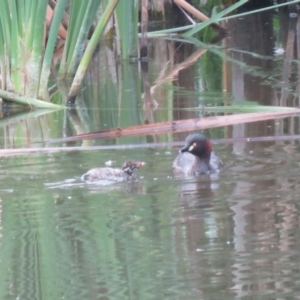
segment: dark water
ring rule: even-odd
[[[50,144],[49,139],[71,136],[92,131],[150,123],[202,117],[205,113],[183,108],[248,103],[299,107],[298,52],[296,19],[286,10],[278,10],[278,13],[266,12],[226,22],[231,34],[218,44],[219,48],[210,47],[196,48],[192,45],[168,40],[156,39],[149,41],[149,61],[146,69],[138,63],[112,63],[112,51],[106,47],[101,47],[88,73],[85,85],[77,99],[78,109],[47,113],[41,111],[5,116],[0,120],[1,145],[3,149],[66,146],[111,145],[113,149],[81,151],[35,153],[1,158],[0,163],[0,299],[244,299],[300,299],[300,221],[299,188],[300,146],[298,140],[258,142],[246,142],[240,138],[299,134],[299,116],[280,119],[221,127],[203,131],[211,139],[235,138],[235,142],[214,144],[214,150],[223,159],[225,167],[217,176],[174,177],[170,166],[179,149],[168,142],[183,141],[189,133],[153,135],[106,140],[96,140],[70,143]],[[79,177],[91,167],[102,166],[111,159],[119,167],[127,158],[146,161],[147,165],[137,172],[138,181],[108,185],[85,184]],[[117,149],[123,145],[143,145],[153,142],[164,142],[165,146]],[[182,63],[192,59],[190,64]]]

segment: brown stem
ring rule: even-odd
[[[203,22],[209,20],[209,19],[206,15],[202,13],[193,6],[188,3],[184,0],[174,0],[175,3],[190,13]],[[210,26],[221,33],[224,33],[228,31],[223,27],[215,23],[211,23]]]

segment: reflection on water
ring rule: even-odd
[[[79,180],[80,176],[92,160],[99,161],[99,152],[75,152],[62,156],[58,154],[29,156],[17,165],[16,158],[2,160],[1,196],[0,261],[3,281],[2,298],[39,299],[179,299],[185,298],[192,299],[251,299],[265,296],[288,297],[298,292],[299,268],[296,262],[299,258],[299,184],[299,146],[286,143],[284,147],[279,144],[252,143],[253,149],[234,154],[232,146],[216,146],[215,150],[225,162],[225,167],[218,176],[174,177],[170,168],[177,151],[153,151],[137,149],[131,154],[149,162],[139,173],[139,179],[133,186],[123,183],[110,186],[89,185]],[[129,154],[128,150],[119,150],[114,158],[119,161]],[[102,153],[101,160],[105,161],[112,155],[108,151]],[[32,176],[28,177],[29,166]],[[41,172],[46,168],[48,172]]]
[[[171,165],[179,149],[145,148],[126,150],[76,151],[52,154],[33,154],[0,159],[0,241],[1,299],[239,299],[299,299],[299,218],[299,186],[300,147],[298,142],[261,142],[249,143],[237,140],[234,144],[215,146],[215,152],[224,160],[225,168],[216,176],[180,177],[173,175]],[[267,105],[286,105],[297,106],[299,102],[298,57],[295,21],[283,10],[279,9],[278,14],[270,11],[252,15],[227,23],[231,34],[220,43],[224,50],[210,46],[197,49],[191,43],[183,44],[177,41],[157,39],[149,41],[149,60],[147,66],[136,63],[117,64],[113,60],[113,51],[107,47],[100,48],[86,77],[86,84],[76,101],[81,109],[72,109],[44,115],[45,111],[35,111],[33,118],[25,112],[12,118],[1,119],[1,145],[5,148],[44,146],[48,139],[113,128],[149,123],[201,117],[205,113],[187,109],[201,105],[227,105],[244,101],[253,101]],[[144,161],[148,164],[138,172],[138,181],[108,185],[87,184],[79,179],[86,170],[113,159],[119,165],[132,158]],[[204,132],[212,138],[243,137],[290,134],[299,134],[299,116],[286,119],[228,126]],[[183,141],[188,133],[179,133],[81,142],[76,145],[95,145],[136,144],[154,141]],[[280,57],[273,54],[273,47],[285,49]],[[279,29],[274,25],[284,23]]]
[[[87,190],[91,193],[108,193],[114,191],[121,191],[125,193],[133,193],[144,192],[143,183],[143,179],[135,177],[133,180],[126,182],[117,182],[106,180],[97,181],[93,182],[86,182],[81,179],[67,179],[60,181],[55,182],[45,183],[45,186],[49,189],[66,189],[83,188]]]

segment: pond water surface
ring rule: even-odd
[[[63,155],[59,154],[31,155],[19,163],[17,158],[4,158],[1,163],[1,253],[0,259],[3,287],[9,282],[10,288],[4,288],[2,299],[222,299],[267,299],[268,294],[273,300],[274,295],[284,298],[298,293],[300,276],[299,267],[299,209],[299,144],[289,143],[267,145],[263,143],[248,144],[249,149],[234,154],[232,145],[216,145],[215,150],[225,162],[225,167],[219,175],[187,178],[174,178],[170,166],[177,153],[177,149],[161,148],[130,150],[74,152]],[[103,186],[81,182],[79,176],[94,165],[104,165],[105,161],[116,158],[118,166],[128,157],[133,157],[146,161],[147,165],[137,172],[140,181]]]
[[[180,108],[248,103],[282,106],[299,106],[298,54],[296,40],[296,19],[283,10],[274,16],[273,11],[256,14],[224,25],[230,29],[230,35],[218,44],[219,48],[209,47],[196,49],[193,45],[158,39],[149,41],[149,60],[146,72],[138,63],[112,64],[110,48],[101,47],[91,67],[80,95],[77,100],[78,108],[49,114],[42,112],[15,114],[12,118],[4,115],[0,122],[2,149],[45,147],[45,151],[13,156],[3,156],[0,161],[0,249],[1,299],[188,299],[300,299],[300,197],[300,148],[299,141],[277,139],[260,142],[249,142],[241,138],[299,134],[299,116],[223,127],[201,131],[215,142],[214,149],[224,162],[224,168],[219,174],[190,177],[173,176],[171,165],[180,148],[174,142],[182,142],[190,132],[174,133],[103,140],[50,144],[49,140],[98,130],[159,122],[202,117],[204,112]],[[147,164],[136,173],[138,181],[108,185],[88,184],[80,180],[80,176],[89,169],[111,160],[120,167],[126,159],[139,159]],[[60,146],[77,146],[75,150],[54,152],[46,147]],[[95,149],[100,145],[111,145],[111,149]],[[193,63],[180,65],[193,55]],[[234,138],[232,143],[221,142],[225,138]],[[283,48],[281,54],[275,53],[276,48]]]

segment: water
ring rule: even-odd
[[[151,123],[194,118],[207,115],[201,111],[181,110],[202,105],[214,106],[256,102],[264,105],[299,106],[298,52],[294,51],[296,32],[291,31],[295,22],[280,10],[278,15],[271,12],[246,17],[227,24],[231,34],[219,43],[224,49],[210,47],[202,49],[170,40],[153,39],[150,43],[148,71],[143,70],[138,63],[113,64],[108,59],[112,54],[108,48],[101,47],[88,73],[84,87],[76,101],[80,108],[46,114],[42,111],[18,113],[0,120],[1,147],[7,151],[0,161],[0,299],[156,299],[299,299],[300,274],[299,187],[300,146],[298,140],[257,142],[245,142],[242,137],[292,135],[299,134],[299,119],[298,115],[288,118],[222,127],[203,131],[212,139],[235,138],[235,142],[215,144],[214,149],[224,162],[225,168],[217,175],[191,177],[173,176],[171,165],[179,150],[168,142],[183,141],[189,132],[163,134],[51,144],[49,140],[93,131]],[[80,176],[92,167],[102,166],[111,159],[118,168],[128,159],[146,161],[146,166],[136,172],[139,181],[106,185],[88,184],[80,180]],[[56,147],[78,146],[79,150],[41,153],[37,151],[23,155],[5,156],[13,148]],[[143,145],[153,142],[164,142],[164,146],[118,149],[123,145]],[[81,151],[80,146],[111,145],[111,149]],[[280,54],[273,54],[277,48],[285,50]]]
[[[258,299],[285,299],[298,292],[300,276],[298,263],[299,257],[299,175],[299,145],[287,142],[282,145],[259,143],[245,144],[252,149],[236,154],[232,153],[233,145],[215,145],[215,150],[225,161],[225,167],[218,176],[201,176],[189,178],[174,178],[170,167],[178,149],[165,148],[105,151],[72,152],[67,154],[47,154],[31,155],[18,163],[19,157],[3,159],[1,163],[1,246],[0,258],[2,282],[1,299],[217,299]],[[100,186],[81,182],[79,176],[90,167],[103,165],[109,158],[121,164],[125,157],[137,157],[148,164],[137,172],[138,182]]]

